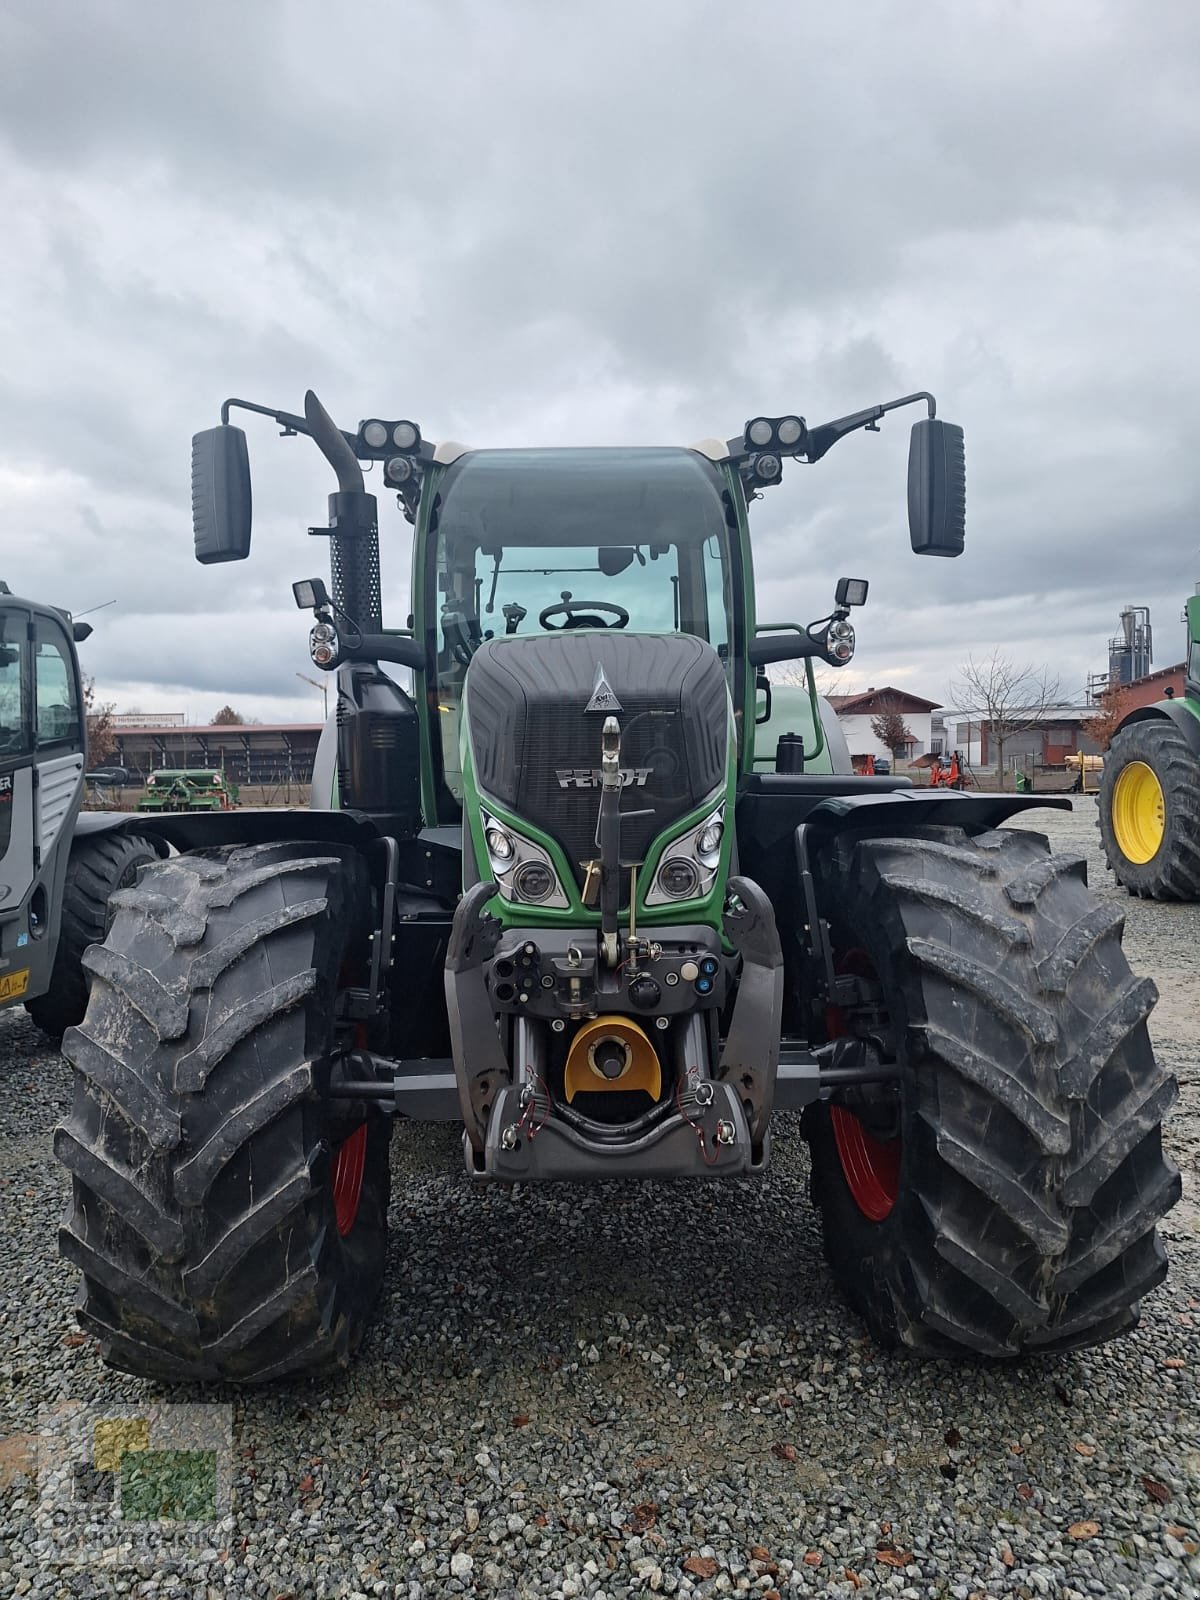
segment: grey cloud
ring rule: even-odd
[[[2,575],[50,594],[122,599],[95,657],[114,683],[138,682],[151,636],[172,652],[163,690],[255,687],[287,702],[281,656],[304,642],[285,584],[325,560],[303,529],[321,519],[328,480],[310,447],[249,423],[259,521],[250,564],[201,572],[189,562],[187,439],[231,392],[293,407],[311,382],[345,425],[374,410],[418,415],[429,433],[483,443],[660,441],[732,433],[752,412],[799,408],[813,421],[918,387],[937,390],[944,413],[968,427],[969,553],[957,564],[912,561],[903,525],[904,420],[844,444],[813,471],[799,467],[756,509],[762,609],[799,618],[818,615],[840,570],[873,578],[856,671],[913,670],[939,698],[960,659],[988,636],[1053,655],[1075,680],[1099,664],[1120,603],[1150,602],[1164,640],[1197,567],[1196,369],[1200,16],[1192,5],[862,6],[839,12],[776,4],[738,15],[711,3],[617,4],[589,12],[544,3],[365,5],[346,13],[313,4],[70,5],[54,0],[0,17],[0,195],[7,217],[0,305],[7,380],[0,392],[0,490],[6,515]],[[384,511],[389,591],[404,611],[406,526]]]

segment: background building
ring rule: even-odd
[[[291,782],[309,784],[322,724],[282,724],[187,725],[173,720],[150,726],[127,726],[128,717],[113,716],[114,752],[105,765],[124,768],[141,779],[155,769],[212,766],[221,769],[238,784],[278,785]]]
[[[872,729],[871,723],[887,711],[894,711],[900,715],[914,738],[900,759],[910,761],[930,751],[932,736],[931,719],[939,704],[894,687],[887,686],[880,688],[870,688],[863,693],[847,695],[830,694],[827,699],[836,712],[846,737],[851,756],[890,757],[891,753]]]

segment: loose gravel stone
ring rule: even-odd
[[[133,1552],[101,1571],[71,1564],[36,1518],[36,1489],[24,1474],[40,1407],[74,1399],[109,1407],[196,1398],[106,1371],[74,1323],[72,1274],[57,1260],[55,1236],[67,1181],[51,1156],[50,1132],[69,1104],[69,1071],[19,1011],[0,1014],[0,1127],[6,1159],[0,1183],[0,1593],[90,1600],[101,1595],[318,1600],[437,1600],[450,1595],[606,1600],[648,1596],[982,1596],[1159,1597],[1200,1595],[1200,1071],[1198,1060],[1200,909],[1126,900],[1102,867],[1090,798],[1071,816],[1037,812],[1028,823],[1089,860],[1093,886],[1125,907],[1129,959],[1161,989],[1151,1032],[1182,1083],[1166,1139],[1184,1174],[1185,1198],[1162,1226],[1173,1269],[1131,1338],[1092,1352],[1013,1365],[923,1363],[875,1348],[828,1278],[807,1193],[807,1153],[794,1118],[781,1118],[765,1180],[492,1190],[468,1182],[453,1129],[397,1128],[389,1274],[377,1321],[358,1363],[339,1379],[206,1395],[234,1407],[233,1510],[175,1551]]]

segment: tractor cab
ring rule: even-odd
[[[434,671],[437,727],[430,730],[439,783],[438,811],[453,816],[465,797],[460,748],[468,669],[483,644],[503,646],[487,654],[503,675],[506,661],[544,664],[551,682],[556,677],[557,643],[586,632],[603,651],[620,639],[622,648],[636,653],[635,637],[688,635],[715,650],[732,693],[738,693],[732,640],[739,634],[741,590],[737,518],[724,475],[712,461],[689,449],[628,449],[484,450],[465,454],[448,467],[425,525],[424,588],[420,604],[421,627]],[[586,764],[599,762],[599,724]],[[593,701],[592,666],[580,707]]]

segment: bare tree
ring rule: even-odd
[[[960,667],[952,691],[955,708],[987,728],[989,740],[995,745],[1000,787],[1005,787],[1004,754],[1006,745],[1019,735],[1042,725],[1047,708],[1059,700],[1061,692],[1060,681],[1045,668],[1017,663],[995,648],[990,656],[977,660],[970,655]]]
[[[114,708],[113,703],[97,703],[94,677],[85,676],[83,680],[83,694],[87,733],[88,757],[91,768],[103,766],[109,763],[116,749],[116,737],[112,720]]]
[[[870,724],[872,732],[897,761],[901,754],[906,754],[915,741],[915,736],[907,725],[902,714],[894,702],[889,700],[882,703],[878,714],[872,717]]]

